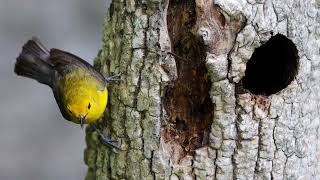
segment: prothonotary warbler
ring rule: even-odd
[[[96,121],[102,117],[107,105],[108,95],[107,84],[116,81],[120,81],[120,75],[112,76],[106,78],[92,67],[90,64],[78,57],[70,53],[54,48],[49,51],[41,43],[37,38],[31,38],[23,47],[22,51],[17,59],[14,70],[17,75],[23,76],[34,79],[43,84],[47,85],[52,88],[54,96],[62,114],[65,119],[81,125],[90,123]],[[103,134],[92,123],[91,125],[97,132],[102,140],[111,146],[119,148],[109,137]]]

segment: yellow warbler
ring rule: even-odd
[[[81,125],[91,123],[101,118],[106,108],[108,97],[107,83],[120,80],[118,76],[113,76],[106,78],[93,68],[90,64],[78,57],[70,53],[57,49],[47,50],[36,37],[31,39],[23,47],[22,51],[17,59],[15,66],[15,72],[16,74],[34,79],[43,84],[45,84],[52,88],[54,96],[62,114],[65,119]],[[115,147],[117,147],[109,137],[103,134],[92,124],[92,126],[99,134],[103,141]]]

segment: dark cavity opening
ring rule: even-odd
[[[179,145],[183,149],[183,153],[179,155],[182,157],[187,154],[193,153],[195,149],[204,146],[208,144],[208,136],[212,121],[213,113],[213,106],[209,94],[211,83],[208,77],[208,73],[205,64],[206,48],[202,41],[191,33],[192,28],[195,24],[196,19],[195,2],[188,0],[171,0],[168,9],[167,20],[168,26],[168,30],[171,40],[172,52],[183,58],[175,58],[178,72],[178,78],[173,84],[167,87],[164,100],[164,107],[168,115],[168,125],[164,129],[164,137],[166,141],[174,142]]]
[[[252,93],[258,95],[264,95],[268,96],[276,93],[287,87],[293,80],[297,74],[299,66],[299,61],[298,52],[296,47],[294,43],[282,34],[278,34],[273,36],[264,44],[256,49],[247,64],[245,75],[242,80],[243,88],[248,90]]]

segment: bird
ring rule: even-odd
[[[108,91],[107,86],[112,83],[121,81],[120,75],[116,75],[105,77],[99,72],[95,70],[93,66],[79,57],[70,53],[59,49],[53,48],[49,50],[43,45],[37,37],[33,37],[23,45],[22,50],[16,60],[14,71],[17,75],[27,77],[36,80],[40,83],[49,86],[52,90],[56,101],[63,117],[67,120],[80,125],[82,129],[85,124],[90,124],[98,133],[101,140],[111,146],[119,149],[120,147],[108,136],[100,132],[93,122],[95,122],[102,117],[106,108],[108,100]]]

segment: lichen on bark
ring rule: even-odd
[[[320,97],[319,93],[320,63],[320,22],[320,7],[318,1],[306,0],[293,1],[251,0],[245,1],[223,0],[208,1],[204,0],[186,1],[170,0],[113,0],[108,14],[105,19],[104,28],[103,46],[95,62],[97,68],[105,75],[121,74],[123,80],[120,84],[109,87],[109,101],[105,117],[96,125],[103,131],[121,144],[122,151],[115,150],[101,143],[97,138],[97,134],[87,127],[85,158],[88,168],[87,179],[309,179],[320,179],[319,122]],[[291,40],[298,50],[299,62],[298,74],[288,86],[279,92],[270,96],[256,95],[244,88],[241,80],[245,76],[247,64],[256,48],[266,43],[272,36],[279,33]]]

